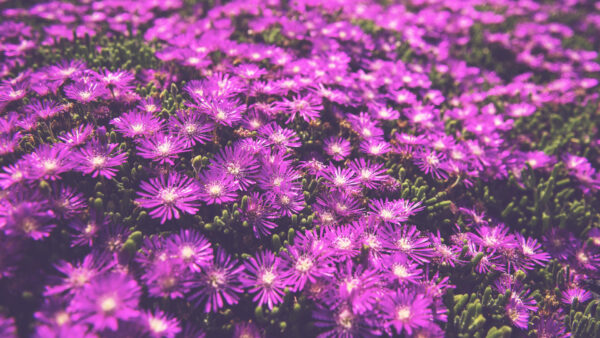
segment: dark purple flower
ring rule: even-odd
[[[367,314],[355,314],[348,305],[344,304],[334,307],[327,306],[317,303],[317,307],[313,314],[315,321],[315,326],[326,330],[318,335],[319,338],[338,337],[375,337],[379,336],[383,333],[375,328],[378,326],[374,317]]]
[[[418,263],[429,263],[433,254],[428,238],[420,235],[421,234],[414,225],[405,225],[397,226],[391,225],[384,229],[384,236],[386,243],[386,248],[394,252],[400,252],[406,255]]]
[[[149,182],[143,181],[140,186],[141,191],[137,194],[141,197],[136,200],[142,207],[152,209],[149,214],[154,218],[161,218],[161,225],[167,220],[174,218],[179,219],[180,215],[180,211],[185,213],[196,214],[198,203],[196,202],[200,193],[200,189],[194,180],[182,174],[170,172],[168,176],[162,175],[157,178],[152,178]]]
[[[255,237],[258,238],[262,236],[267,236],[278,226],[273,221],[277,216],[269,200],[259,193],[258,192],[254,192],[245,198],[247,198],[247,204],[242,206],[240,210],[242,222],[248,222],[248,226],[252,226]]]
[[[35,191],[18,189],[10,191],[9,194],[0,200],[0,227],[7,235],[11,236],[16,235],[29,237],[35,240],[40,240],[48,237],[55,226],[56,216],[46,201]]]
[[[211,166],[216,169],[224,172],[234,177],[235,181],[238,183],[241,190],[247,190],[251,185],[255,183],[253,175],[255,175],[259,167],[258,162],[254,156],[247,150],[238,144],[233,147],[224,146],[211,162]]]

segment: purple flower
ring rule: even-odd
[[[179,219],[180,215],[180,211],[185,213],[196,214],[198,204],[196,201],[200,192],[198,185],[194,180],[182,174],[170,172],[168,176],[162,175],[158,178],[152,178],[149,182],[143,181],[140,186],[142,191],[137,194],[141,197],[135,200],[143,207],[152,209],[149,214],[154,218],[161,218],[161,225],[167,220],[174,218]]]
[[[85,62],[78,60],[72,60],[68,61],[64,60],[59,63],[55,65],[49,67],[48,72],[50,79],[60,81],[60,83],[67,79],[75,79],[79,77],[82,72],[87,68]]]
[[[174,159],[177,159],[179,154],[190,151],[190,148],[184,139],[176,135],[172,135],[157,133],[148,138],[138,139],[138,147],[137,145],[138,155],[144,158],[152,160],[161,164],[167,164],[174,165]]]
[[[410,336],[415,329],[428,326],[433,320],[432,313],[430,308],[432,301],[424,295],[407,289],[399,289],[388,297],[384,297],[381,304],[382,308],[382,313],[385,321],[384,325],[388,334],[392,334],[391,330],[392,326],[395,330],[395,333],[399,335],[404,331]]]
[[[162,129],[162,121],[151,114],[152,113],[131,111],[123,114],[119,117],[114,118],[111,122],[115,127],[116,130],[124,135],[124,136],[132,138],[151,135]]]
[[[505,311],[506,315],[513,325],[521,329],[527,329],[529,320],[529,312],[527,308],[521,303],[516,300],[511,298],[508,302],[505,307]]]
[[[322,103],[320,97],[312,95],[310,95],[303,97],[296,97],[290,101],[285,98],[283,100],[279,105],[284,111],[290,115],[286,123],[292,122],[295,118],[297,114],[301,117],[308,122],[312,121],[320,117],[320,113],[319,111],[323,109]]]
[[[72,148],[80,145],[84,143],[90,136],[94,130],[94,126],[87,124],[82,124],[68,132],[66,132],[62,135],[58,136],[58,139],[65,143],[68,147]]]
[[[299,147],[303,144],[300,141],[294,130],[283,128],[275,123],[265,125],[258,130],[259,135],[264,138],[268,145],[272,145],[279,148],[285,148],[289,147],[294,148]]]
[[[373,189],[380,185],[387,177],[386,171],[384,168],[383,164],[375,163],[371,164],[370,160],[366,160],[361,157],[354,160],[349,164],[349,168],[355,172],[357,178],[361,184],[368,188]]]
[[[424,149],[426,150],[419,151],[414,154],[414,161],[417,166],[426,174],[430,174],[437,179],[447,179],[447,175],[446,172],[448,168],[446,163],[444,162],[445,156],[443,153],[438,153],[435,151],[428,149]]]
[[[22,158],[27,162],[29,168],[28,173],[28,178],[34,180],[44,179],[47,180],[56,180],[60,179],[60,174],[70,171],[74,165],[70,158],[72,154],[68,147],[61,143],[50,145],[44,144],[37,148],[35,152],[26,155]]]
[[[100,331],[107,329],[114,331],[118,330],[119,320],[128,321],[139,317],[138,305],[138,301],[141,294],[141,290],[136,281],[127,274],[119,273],[111,273],[97,278],[83,288],[83,290],[74,297],[69,306],[69,310],[80,316],[82,321],[93,326],[95,330]]]
[[[104,69],[99,72],[94,74],[97,80],[101,82],[108,87],[114,87],[118,88],[122,90],[128,90],[132,88],[131,83],[134,79],[134,75],[127,71],[122,70],[118,70],[114,72]]]
[[[185,145],[189,147],[199,144],[203,144],[211,138],[210,132],[214,130],[214,124],[211,122],[207,122],[200,114],[195,111],[187,111],[179,110],[176,117],[172,116],[169,124],[171,131],[181,137],[185,141]]]
[[[103,84],[91,81],[86,82],[76,82],[69,85],[64,88],[65,94],[69,99],[75,100],[82,103],[88,103],[94,101],[99,98],[107,94],[108,90],[106,88]]]
[[[216,312],[226,305],[232,305],[237,304],[239,298],[238,294],[244,293],[238,279],[244,269],[243,265],[239,265],[237,260],[232,259],[222,248],[217,248],[214,263],[207,265],[200,273],[193,276],[189,282],[190,287],[197,290],[192,292],[190,299],[196,302],[196,306],[204,302],[204,312]]]
[[[121,165],[127,161],[127,154],[118,150],[114,151],[119,144],[113,143],[103,144],[98,141],[93,141],[74,153],[74,160],[77,164],[74,170],[76,170],[94,177],[102,176],[108,179],[115,177],[118,170],[115,168]]]
[[[55,116],[64,111],[64,106],[59,104],[55,101],[51,100],[44,100],[42,101],[36,100],[24,107],[24,110],[30,113],[36,114],[40,118],[45,120]]]
[[[283,301],[284,289],[289,286],[287,281],[288,275],[283,268],[283,261],[279,258],[269,251],[263,250],[258,253],[255,257],[250,257],[244,264],[246,268],[246,273],[241,276],[240,280],[250,293],[254,294],[253,301],[257,302],[259,306],[266,304],[269,309]]]
[[[141,323],[145,330],[151,337],[164,338],[174,338],[181,330],[178,320],[172,316],[167,314],[157,309],[153,311],[144,312],[141,318]]]
[[[152,297],[174,299],[183,298],[185,294],[190,290],[186,283],[189,278],[189,271],[187,271],[177,262],[163,255],[163,252],[158,252],[157,256],[150,262],[144,265],[145,269],[141,277],[148,290],[148,294]]]
[[[230,127],[236,124],[242,119],[242,114],[246,111],[246,106],[237,101],[229,100],[212,100],[205,102],[200,105],[200,111],[206,114],[217,123],[223,125]]]
[[[4,172],[0,174],[0,186],[3,189],[7,189],[12,186],[24,182],[25,178],[27,174],[27,167],[24,160],[20,160],[13,164],[3,167]]]
[[[433,255],[433,251],[430,247],[430,242],[426,237],[420,236],[420,233],[414,225],[406,225],[398,226],[390,225],[384,229],[384,236],[386,243],[386,248],[395,252],[400,252],[406,255],[418,263],[428,263]]]
[[[55,215],[59,218],[66,219],[70,219],[79,214],[83,213],[87,205],[85,200],[83,194],[79,193],[72,187],[61,184],[52,183],[52,195],[51,204]]]
[[[277,216],[269,200],[259,193],[258,192],[254,192],[247,197],[247,204],[242,206],[240,210],[242,222],[248,222],[248,226],[252,226],[255,237],[259,238],[262,236],[267,236],[278,226],[273,221]]]
[[[409,216],[412,216],[424,208],[420,206],[421,202],[417,202],[413,203],[406,200],[401,199],[394,201],[387,200],[372,200],[370,203],[370,207],[374,215],[387,224],[399,224],[407,220]]]
[[[385,275],[387,279],[400,285],[413,284],[417,284],[422,274],[422,270],[418,269],[418,265],[409,259],[408,256],[402,253],[395,253],[395,254],[386,256],[382,265],[387,270]]]
[[[254,182],[253,177],[256,173],[259,167],[258,162],[251,152],[238,144],[233,147],[224,146],[211,162],[211,166],[216,169],[224,172],[234,177],[241,190],[247,190]]]
[[[324,148],[326,153],[332,156],[333,160],[337,161],[341,161],[350,154],[351,150],[351,145],[349,141],[340,137],[331,137],[324,141]]]
[[[98,276],[102,275],[112,268],[115,262],[108,259],[107,255],[91,253],[85,256],[83,260],[74,264],[64,261],[59,261],[54,267],[66,277],[60,279],[57,285],[46,287],[45,295],[49,295],[60,294],[66,292],[73,295],[81,291],[85,286],[89,284]]]
[[[221,204],[231,202],[235,200],[237,195],[236,191],[239,185],[233,176],[228,173],[218,170],[206,170],[199,175],[200,185],[197,195],[199,199],[209,204]]]
[[[579,303],[584,303],[592,298],[592,293],[588,291],[578,287],[573,287],[561,292],[561,301],[567,305],[571,305],[576,298]]]
[[[305,247],[295,245],[287,247],[287,251],[281,252],[282,258],[286,265],[286,269],[289,273],[288,282],[291,291],[295,292],[303,290],[307,282],[314,283],[319,279],[326,278],[333,276],[335,269],[331,263],[327,258],[326,251],[321,251],[309,246]]]
[[[183,266],[192,271],[197,272],[201,270],[204,266],[208,265],[213,258],[213,251],[210,242],[201,234],[195,230],[191,229],[182,229],[179,234],[175,234],[169,237],[167,243],[167,249],[171,254],[171,258],[173,258],[180,262]]]
[[[313,314],[315,321],[315,326],[322,328],[327,330],[316,336],[320,338],[337,337],[374,337],[381,336],[382,332],[376,329],[377,325],[375,318],[366,314],[357,314],[353,312],[349,306],[344,304],[334,307],[327,306],[317,303],[317,307]]]
[[[18,190],[13,190],[6,196],[0,200],[0,228],[9,236],[16,235],[29,237],[35,240],[40,240],[49,236],[51,231],[57,225],[55,224],[56,218],[54,212],[52,212],[47,202],[35,191],[25,190],[20,189]]]

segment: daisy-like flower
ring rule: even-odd
[[[514,117],[524,117],[532,115],[536,110],[536,108],[534,105],[524,102],[520,102],[522,103],[510,104],[508,105],[506,110],[508,115]]]
[[[247,203],[245,207],[240,208],[241,218],[242,222],[248,222],[248,226],[252,226],[255,237],[258,238],[270,235],[273,229],[277,228],[277,224],[271,221],[278,217],[274,210],[269,199],[266,198],[258,192],[254,192],[247,197]]]
[[[425,208],[420,206],[422,202],[414,202],[416,203],[401,199],[393,201],[385,200],[371,200],[370,206],[372,213],[378,217],[382,221],[388,224],[399,224],[409,219],[407,218],[413,215]]]
[[[93,177],[103,176],[108,179],[115,177],[118,170],[116,167],[120,166],[127,161],[127,154],[118,150],[114,151],[119,144],[113,143],[103,144],[96,140],[77,150],[74,155],[74,161],[77,163],[75,169],[76,170]]]
[[[380,274],[378,270],[355,263],[349,259],[342,263],[338,267],[338,272],[334,274],[334,278],[327,281],[328,284],[321,300],[332,307],[340,306],[347,303],[351,308],[353,313],[360,314],[371,312],[384,295],[382,289]]]
[[[282,258],[286,265],[286,268],[289,272],[288,282],[291,290],[295,292],[303,290],[307,283],[314,283],[319,279],[331,277],[336,270],[324,254],[327,252],[317,250],[311,247],[304,247],[295,245],[293,246],[287,246],[287,251],[282,252]]]
[[[374,317],[367,314],[355,314],[348,305],[344,304],[340,306],[332,307],[317,303],[317,307],[313,314],[315,321],[315,326],[325,329],[318,337],[378,337],[383,333],[376,329],[377,323]]]
[[[393,326],[396,334],[400,335],[404,331],[410,336],[415,329],[428,326],[433,321],[432,312],[430,307],[432,303],[431,299],[422,294],[406,289],[399,289],[388,297],[384,297],[381,304],[382,308],[382,312],[385,321],[384,325],[388,334],[392,334],[391,329]]]
[[[178,219],[180,216],[180,212],[196,214],[198,205],[197,200],[200,190],[196,182],[192,179],[182,174],[171,172],[168,176],[162,175],[157,178],[152,178],[149,182],[143,181],[140,186],[142,191],[137,194],[141,197],[135,200],[141,207],[152,209],[149,214],[154,218],[161,218],[161,224],[173,218]]]
[[[384,258],[384,266],[386,270],[385,276],[391,281],[397,283],[398,285],[413,284],[417,284],[421,278],[422,270],[418,269],[418,265],[409,259],[408,256],[403,253],[394,253],[396,254],[389,255]]]
[[[322,175],[324,178],[324,184],[332,189],[336,189],[340,191],[350,191],[358,185],[358,181],[355,173],[352,169],[346,168],[342,168],[330,165],[323,171]]]
[[[25,178],[27,174],[27,166],[23,160],[19,161],[9,165],[2,168],[4,172],[0,174],[0,187],[3,189],[7,189],[12,186],[24,182]]]
[[[419,234],[421,234],[414,225],[403,225],[399,226],[391,225],[384,229],[385,246],[389,250],[402,253],[419,263],[429,263],[433,254],[433,250],[431,249],[429,239]]]
[[[226,305],[236,305],[239,299],[239,294],[244,293],[239,281],[239,277],[244,270],[244,266],[239,264],[237,260],[232,259],[222,248],[217,248],[214,263],[206,266],[200,273],[193,276],[189,282],[190,288],[197,291],[192,291],[191,300],[196,302],[196,305],[204,304],[204,312],[216,312]]]
[[[181,330],[179,322],[176,318],[161,311],[157,309],[153,311],[144,312],[141,318],[140,322],[146,332],[150,337],[163,338],[174,338]]]
[[[161,133],[157,133],[148,138],[139,139],[137,149],[140,156],[147,159],[150,159],[161,164],[167,164],[174,165],[174,159],[177,159],[179,154],[190,151],[190,147],[186,145],[186,141],[182,138],[176,135],[170,135]]]
[[[527,329],[529,320],[529,312],[527,308],[523,304],[516,300],[511,298],[507,303],[505,307],[505,311],[506,315],[513,325],[521,329]]]
[[[349,141],[343,138],[339,137],[331,137],[324,141],[324,146],[325,152],[331,156],[336,161],[341,161],[350,154],[351,150],[351,145]]]
[[[198,191],[198,198],[208,204],[219,204],[231,202],[235,200],[237,195],[236,191],[239,185],[233,176],[220,170],[209,169],[201,173],[199,179],[200,183],[200,187]]]
[[[383,164],[377,163],[371,163],[370,160],[366,160],[362,157],[361,157],[354,160],[349,164],[349,168],[353,170],[356,174],[356,176],[360,183],[364,186],[371,189],[375,188],[380,185],[380,182],[383,182],[388,176],[384,167]]]
[[[266,198],[269,199],[274,210],[278,211],[279,215],[282,217],[286,216],[289,217],[300,212],[303,208],[304,196],[300,187],[296,184],[285,182],[280,185],[280,186],[273,190],[267,191]]]
[[[285,98],[283,100],[279,105],[284,111],[290,115],[286,123],[290,123],[295,119],[296,115],[300,115],[305,121],[309,122],[314,120],[320,117],[320,110],[324,109],[321,103],[321,98],[315,95],[308,95],[304,97],[299,96],[290,101]]]
[[[546,262],[550,260],[550,255],[540,250],[542,245],[538,243],[536,239],[530,238],[526,238],[519,234],[515,234],[518,244],[518,249],[524,260],[523,264],[525,269],[533,269],[535,265],[544,266]]]
[[[365,141],[361,142],[360,146],[360,150],[365,153],[372,156],[382,156],[391,151],[392,150],[391,146],[388,142],[378,139],[373,138]]]
[[[186,146],[190,147],[199,144],[205,144],[211,137],[210,132],[214,131],[214,124],[211,122],[207,122],[204,117],[195,111],[188,111],[178,110],[176,116],[171,116],[169,123],[172,132],[180,136],[185,140]]]
[[[149,297],[175,299],[183,298],[185,294],[189,292],[189,288],[186,283],[189,278],[189,271],[185,270],[182,266],[175,261],[166,257],[160,251],[158,257],[150,263],[144,265],[146,269],[141,277],[148,290]]]
[[[161,111],[162,107],[159,100],[153,97],[148,97],[150,98],[145,98],[141,100],[138,104],[136,108],[143,112],[153,114],[158,112]]]
[[[90,137],[94,129],[94,126],[87,124],[82,124],[68,132],[66,132],[58,137],[61,141],[69,147],[73,148],[82,144]]]
[[[121,89],[131,89],[131,82],[134,81],[134,75],[128,71],[122,70],[118,70],[114,72],[104,69],[97,73],[94,73],[94,75],[98,81],[102,82],[105,86],[110,87],[115,87]]]
[[[64,106],[59,104],[55,101],[51,100],[47,100],[39,101],[41,100],[36,100],[24,107],[24,111],[35,114],[40,118],[45,120],[52,117],[56,116],[64,110]]]
[[[343,226],[329,227],[325,229],[324,238],[332,249],[332,256],[336,258],[336,260],[343,261],[350,259],[356,256],[360,253],[360,242],[358,239],[360,234],[352,225],[345,225]]]
[[[22,99],[27,93],[27,87],[25,83],[20,83],[12,84],[6,83],[8,84],[0,84],[0,103],[16,101]]]
[[[162,129],[162,121],[151,114],[152,113],[131,111],[123,114],[119,117],[114,118],[111,122],[115,127],[116,130],[124,135],[124,136],[132,138],[151,135]]]
[[[62,184],[52,183],[52,195],[50,201],[54,213],[57,218],[66,219],[70,219],[79,214],[83,213],[85,208],[87,208],[87,204],[83,195],[84,194],[79,193],[72,187]]]
[[[264,126],[258,130],[259,135],[264,138],[268,145],[272,145],[278,148],[293,148],[300,147],[302,144],[299,138],[296,133],[292,130],[281,127],[275,123],[271,123]]]
[[[242,104],[238,101],[234,100],[209,100],[199,106],[200,111],[207,114],[215,123],[231,127],[239,123],[242,118],[242,114],[246,111],[246,105]]]
[[[259,167],[258,161],[249,150],[246,149],[239,144],[237,144],[233,147],[224,146],[220,152],[215,156],[211,162],[212,167],[218,170],[220,170],[234,177],[241,190],[247,190],[251,185],[255,183],[253,177],[256,173]]]
[[[579,303],[584,303],[592,298],[592,293],[588,291],[578,287],[571,287],[563,292],[562,290],[561,297],[561,301],[567,305],[571,305],[576,298]]]
[[[491,252],[503,249],[508,249],[516,247],[517,243],[514,236],[508,233],[510,229],[503,224],[499,224],[495,226],[480,226],[475,229],[478,234],[470,233],[470,238],[474,243],[482,246],[490,250]]]
[[[104,274],[114,266],[115,262],[108,259],[108,255],[93,253],[85,256],[83,260],[74,264],[64,261],[60,261],[55,264],[55,268],[65,277],[58,279],[56,285],[46,287],[45,295],[50,295],[67,293],[73,295],[79,292],[87,285],[98,276]]]
[[[52,66],[48,68],[48,74],[50,79],[53,80],[58,81],[62,84],[66,79],[74,79],[78,78],[81,73],[87,68],[85,62],[78,60],[70,60],[72,61],[63,60],[57,64]]]
[[[111,273],[94,279],[93,281],[85,286],[82,291],[76,294],[69,306],[69,311],[79,316],[83,322],[92,325],[96,331],[101,331],[107,329],[115,331],[119,328],[119,321],[128,321],[139,317],[138,304],[139,298],[141,294],[141,289],[133,278],[126,274],[120,273]]]
[[[240,279],[244,287],[246,287],[250,293],[254,294],[253,300],[260,306],[266,304],[270,310],[276,305],[283,301],[284,289],[289,286],[287,280],[289,274],[283,270],[283,261],[279,258],[269,251],[263,250],[258,253],[255,257],[250,257],[244,264],[246,268],[246,274],[241,275]]]
[[[200,271],[203,267],[211,262],[213,258],[213,251],[209,241],[200,233],[192,229],[182,229],[179,234],[172,235],[168,238],[166,248],[170,254],[170,258],[176,259],[179,262],[185,267],[195,272]]]
[[[448,168],[445,162],[445,155],[429,149],[424,149],[415,153],[413,159],[415,164],[426,174],[430,174],[437,179],[447,179],[447,174],[446,172]]]
[[[23,158],[29,168],[27,178],[35,180],[43,179],[48,180],[59,180],[62,173],[70,171],[75,164],[70,160],[72,154],[68,147],[63,144],[58,143],[52,145],[44,144],[40,145],[33,153],[25,155]]]
[[[104,84],[91,81],[86,82],[76,82],[69,85],[64,88],[65,94],[70,99],[83,103],[87,103],[92,102],[105,95],[109,93]]]

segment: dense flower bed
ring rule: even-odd
[[[428,0],[386,1],[296,0],[284,1],[103,1],[29,3],[3,1],[0,35],[0,187],[0,336],[50,337],[278,337],[324,337],[413,336],[417,337],[600,336],[600,186],[599,93],[600,5],[591,1]]]

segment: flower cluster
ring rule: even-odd
[[[0,213],[0,327],[1,337],[125,337],[282,336],[357,337],[384,336],[600,336],[600,302],[593,280],[600,279],[600,142],[598,135],[600,5],[577,0],[564,2],[416,0],[402,2],[325,0],[265,1],[98,1],[68,2],[57,0],[17,9],[0,3],[4,23],[0,23]]]

